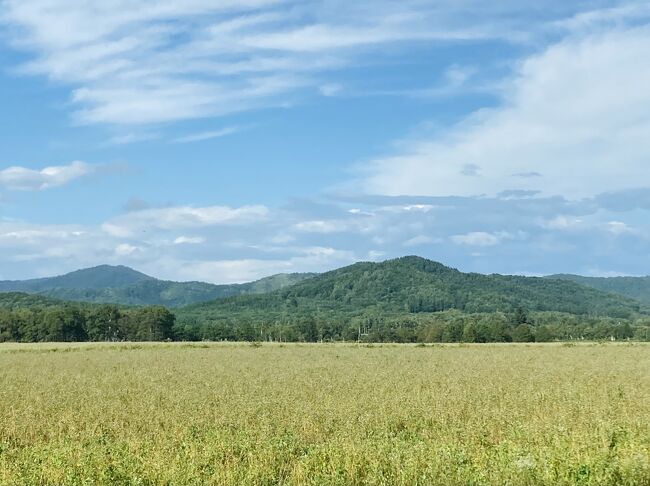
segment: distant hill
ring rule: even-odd
[[[519,308],[532,312],[552,311],[587,316],[627,317],[641,311],[640,303],[625,297],[604,292],[566,280],[530,277],[464,273],[436,262],[411,256],[379,263],[360,263],[316,276],[287,288],[263,295],[234,297],[195,305],[179,310],[176,315],[190,322],[235,320],[251,322],[270,322],[315,315],[331,321],[341,320],[375,311],[379,314],[414,314],[455,309],[468,313],[493,312],[513,312]]]
[[[130,285],[145,281],[152,281],[156,279],[124,266],[116,266],[103,265],[95,267],[79,270],[60,276],[19,281],[0,281],[0,292],[15,292],[38,293],[45,292],[55,289],[86,289],[99,290],[107,288],[116,288]]]
[[[59,300],[41,296],[18,292],[4,292],[0,294],[0,309],[10,310],[21,309],[42,309],[62,305],[63,303]]]
[[[205,301],[246,294],[256,294],[274,291],[312,277],[315,274],[279,274],[246,284],[216,285],[199,282],[176,282],[159,280],[124,266],[115,266],[103,265],[96,267],[75,271],[61,276],[21,281],[0,281],[0,292],[20,292],[69,301],[77,301],[97,303],[111,303],[125,305],[164,305],[170,307],[177,307]]]
[[[550,275],[548,278],[565,280],[570,281],[597,289],[603,291],[617,294],[632,298],[644,303],[650,305],[650,277],[589,277],[567,274]]]

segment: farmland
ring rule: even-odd
[[[0,484],[138,484],[301,485],[526,484],[569,485],[650,484],[650,346],[645,344],[557,344],[425,345],[144,343],[80,344],[0,344]]]

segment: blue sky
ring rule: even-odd
[[[128,265],[160,278],[224,283],[245,281],[280,272],[323,271],[361,260],[379,260],[409,254],[422,255],[467,271],[531,274],[642,275],[650,274],[650,62],[650,3],[639,1],[545,1],[412,0],[394,1],[288,0],[105,0],[98,2],[59,0],[0,0],[0,279],[46,276],[103,263]]]

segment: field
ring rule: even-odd
[[[61,484],[376,485],[527,485],[650,485],[650,346],[644,344],[367,346],[348,345],[196,344],[150,344],[0,345],[0,484]]]

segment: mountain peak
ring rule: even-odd
[[[125,266],[100,265],[95,267],[87,268],[78,270],[59,276],[12,282],[0,282],[0,291],[5,290],[9,290],[29,292],[39,292],[44,290],[56,288],[65,289],[79,288],[92,289],[111,288],[129,285],[146,280],[154,280],[153,278],[135,270]]]

